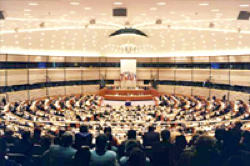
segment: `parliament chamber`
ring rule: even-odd
[[[143,166],[248,166],[250,161],[250,77],[249,22],[250,15],[249,2],[237,0],[217,1],[191,0],[187,2],[181,0],[133,1],[64,0],[42,1],[32,0],[26,1],[10,0],[0,0],[0,166]]]

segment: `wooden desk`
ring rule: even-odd
[[[105,88],[99,91],[99,96],[103,96],[105,100],[117,100],[124,101],[128,100],[133,101],[153,100],[155,96],[156,97],[159,97],[160,95],[160,93],[156,90],[155,89],[145,90],[140,89],[136,90],[109,90]]]

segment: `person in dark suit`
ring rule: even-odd
[[[166,130],[163,130],[161,133],[161,135],[162,141],[158,141],[154,143],[153,144],[152,151],[153,149],[153,156],[152,161],[153,159],[153,165],[158,166],[167,166],[172,164],[173,163],[174,155],[174,146],[170,141],[170,131]]]
[[[75,145],[74,143],[73,147],[78,150],[81,149],[82,146],[87,146],[91,147],[92,143],[92,138],[93,138],[92,134],[88,131],[88,126],[84,125],[83,124],[80,128],[80,132],[75,134]]]
[[[158,133],[154,131],[156,129],[152,126],[150,126],[148,130],[149,130],[148,132],[144,134],[143,139],[143,144],[144,148],[146,146],[152,146],[153,144],[154,143],[158,141],[160,141],[160,137],[159,133]]]

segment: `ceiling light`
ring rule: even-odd
[[[238,5],[241,7],[249,7],[249,4],[240,4],[242,5]]]
[[[70,2],[70,5],[79,5],[81,3],[77,2]]]
[[[114,2],[114,5],[123,5],[123,2]]]
[[[203,3],[199,4],[199,6],[208,6],[210,4],[208,3]]]
[[[37,6],[39,4],[37,3],[32,3],[34,2],[28,4],[31,6]]]
[[[210,11],[214,12],[218,12],[220,10],[216,9],[214,9]]]
[[[93,9],[89,7],[85,7],[84,10],[90,10]]]
[[[161,6],[166,5],[166,2],[157,2],[157,5]]]
[[[152,11],[154,11],[158,9],[154,7],[153,7],[149,9]]]
[[[25,12],[30,12],[32,10],[30,9],[24,9]]]
[[[100,14],[103,16],[104,16],[108,15],[105,13]]]

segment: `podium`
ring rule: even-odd
[[[136,80],[121,80],[121,89],[136,89]]]

